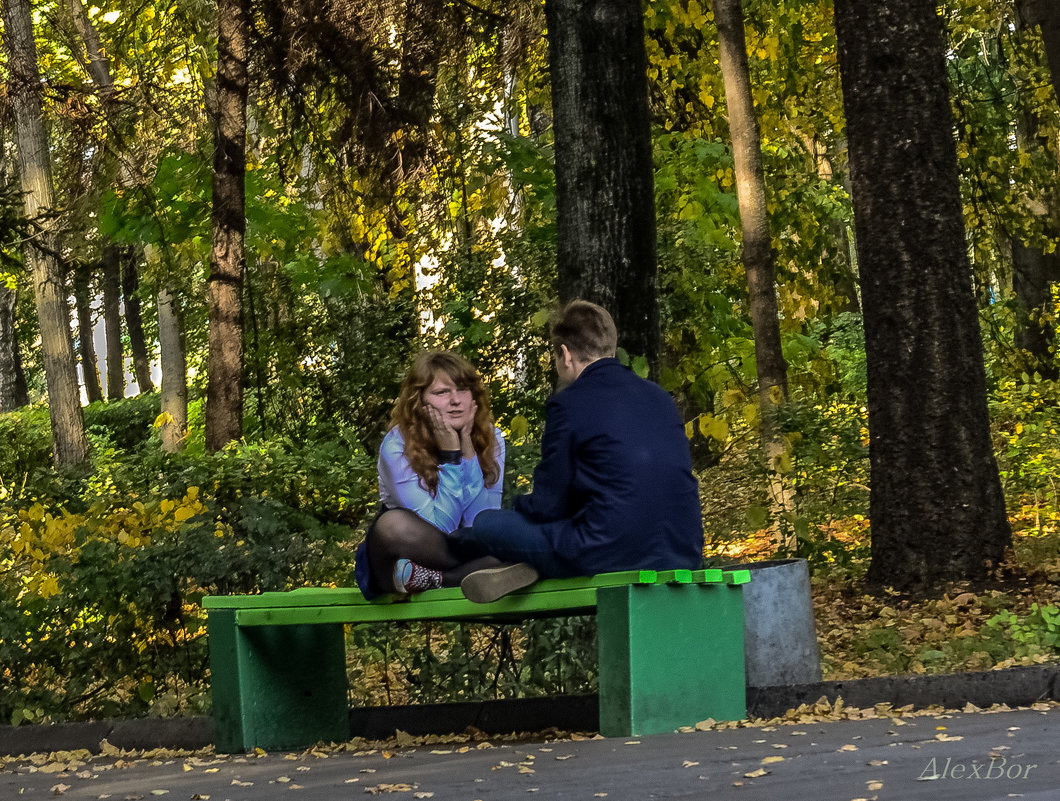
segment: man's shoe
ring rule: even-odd
[[[514,591],[530,585],[537,581],[540,577],[536,569],[528,563],[523,562],[475,571],[465,576],[460,585],[465,598],[476,603],[490,603]]]
[[[430,569],[406,559],[400,559],[395,562],[393,577],[394,585],[399,593],[406,594],[440,588],[442,584],[442,574],[439,570]]]

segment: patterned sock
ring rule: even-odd
[[[395,585],[398,591],[404,594],[440,588],[442,584],[442,575],[441,571],[430,569],[406,559],[400,559],[395,563],[393,576]]]

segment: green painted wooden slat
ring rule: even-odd
[[[685,584],[692,583],[693,577],[693,571],[685,569],[677,569],[679,570],[659,571],[656,583],[661,584]]]
[[[369,604],[338,606],[255,608],[238,610],[235,615],[239,626],[287,625],[313,623],[352,623],[400,620],[454,620],[483,618],[509,615],[514,617],[561,613],[572,615],[595,610],[597,588],[587,587],[576,590],[524,595],[511,594],[489,604],[475,604],[464,598],[379,605]]]
[[[732,585],[740,585],[748,583],[751,581],[751,574],[749,570],[725,571],[725,583]]]
[[[692,578],[692,583],[724,583],[723,570],[719,568],[706,569],[693,571]]]

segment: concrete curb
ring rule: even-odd
[[[878,703],[923,708],[934,705],[959,709],[970,703],[982,708],[1001,703],[1015,708],[1044,700],[1060,700],[1060,666],[1010,668],[1006,670],[924,676],[897,676],[781,687],[747,688],[748,716],[762,718],[776,717],[803,703],[813,704],[823,696],[831,702],[840,697],[850,707],[871,707]],[[367,739],[385,739],[399,729],[413,735],[463,732],[472,727],[488,734],[555,729],[570,731],[596,731],[598,706],[595,695],[584,695],[450,704],[361,708],[350,710],[351,729]],[[123,750],[147,750],[157,748],[197,750],[212,744],[212,720],[208,717],[144,719],[20,726],[0,726],[0,756],[82,749],[98,754],[102,739]]]

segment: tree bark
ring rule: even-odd
[[[770,490],[775,520],[793,504],[793,495],[784,485],[778,470],[786,450],[776,422],[777,410],[787,397],[787,372],[781,344],[775,276],[775,262],[767,214],[766,191],[761,153],[761,136],[752,96],[741,0],[714,0],[714,15],[719,34],[719,50],[733,150],[738,202],[741,222],[743,260],[749,292],[749,306],[754,339],[760,411],[759,435],[767,473],[770,477]],[[777,543],[793,549],[794,540]]]
[[[139,282],[137,266],[131,251],[126,249],[122,258],[122,293],[126,324],[129,337],[135,376],[140,394],[155,391],[151,375],[150,354],[148,350],[142,321],[140,299],[138,294]]]
[[[660,351],[653,168],[642,10],[639,0],[546,0],[554,122],[557,195],[558,290],[561,301],[579,297],[598,303],[611,311],[619,331],[619,343],[630,355],[646,357],[652,377],[657,376]]]
[[[32,277],[40,325],[43,360],[47,383],[53,443],[53,460],[58,467],[84,462],[88,453],[71,340],[63,277],[59,262],[59,239],[56,228],[49,148],[43,124],[40,75],[38,69],[29,0],[3,0],[4,39],[8,56],[8,95],[15,109],[20,171],[26,216],[36,231],[24,250]]]
[[[103,397],[98,368],[93,336],[93,323],[91,307],[90,282],[90,273],[88,265],[77,265],[73,271],[73,288],[78,324],[78,348],[82,369],[82,376],[88,402],[92,403],[102,401]]]
[[[28,404],[28,394],[19,351],[16,323],[16,314],[18,294],[16,290],[8,286],[5,281],[0,281],[0,413],[12,411]]]
[[[104,324],[106,341],[107,389],[107,400],[122,400],[125,396],[125,375],[121,320],[120,253],[115,245],[106,245],[103,250],[102,265],[102,288]]]
[[[1051,282],[1060,279],[1060,253],[1047,254],[1041,248],[1033,247],[1014,239],[1011,240],[1013,291],[1018,305],[1014,338],[1023,363],[1020,367],[1030,374],[1037,373],[1044,377],[1055,380],[1058,376],[1055,351],[1056,343],[1056,330],[1049,320],[1052,311]]]
[[[161,429],[162,447],[168,452],[176,452],[183,448],[187,427],[187,402],[188,396],[187,373],[182,320],[178,298],[164,288],[159,292],[157,300],[161,370],[161,411],[163,418]]]
[[[246,114],[249,85],[247,67],[250,20],[248,0],[220,0],[218,8],[219,25],[213,192],[213,242],[208,283],[209,305],[209,352],[207,400],[205,425],[206,447],[213,452],[242,436],[243,387],[242,378],[243,325],[241,296],[245,265],[245,150],[247,123]]]
[[[870,511],[872,528],[870,583],[912,592],[939,591],[946,580],[981,579],[999,563],[1012,538],[990,439],[982,348],[959,194],[957,159],[944,58],[945,34],[934,0],[835,0],[835,18],[847,127],[866,341],[871,477]]]

